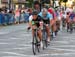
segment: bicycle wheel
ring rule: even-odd
[[[70,23],[67,23],[67,32],[71,31],[70,30]]]
[[[69,25],[67,25],[67,33],[69,29]]]
[[[47,35],[45,31],[43,31],[43,39],[42,37],[43,41],[42,39],[43,45],[43,51],[46,47],[47,49],[48,44],[47,43]]]
[[[70,24],[70,33],[74,32],[73,31],[73,26],[74,25]]]
[[[40,52],[38,43],[37,36],[38,35],[34,35],[33,37],[32,46],[33,53],[35,56],[37,51]]]
[[[47,49],[47,41],[45,40],[43,40],[43,51],[46,47]]]

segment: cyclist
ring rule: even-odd
[[[69,12],[67,20],[67,33],[68,31],[74,22],[75,15],[73,11],[71,12]]]
[[[66,27],[66,12],[64,11],[62,11],[62,19],[61,17],[62,21],[62,26],[65,27]]]
[[[46,25],[46,29],[48,37],[47,41],[50,42],[50,28],[49,24],[50,24],[52,19],[53,19],[52,15],[50,14],[46,8],[43,8],[39,14],[38,14],[42,19]]]
[[[35,28],[39,28],[38,33],[38,42],[41,43],[42,43],[42,30],[40,28],[41,17],[39,16],[38,15],[37,11],[33,11],[32,15],[29,17],[29,24],[32,30],[32,37],[34,34],[34,30]]]
[[[71,12],[69,17],[70,21],[70,24],[72,24],[74,20],[75,14],[74,12]]]
[[[57,30],[56,21],[57,19],[55,11],[51,6],[48,10],[49,13],[52,14],[53,17],[52,22],[52,27],[51,25],[52,33],[53,37],[56,37],[56,33],[57,35],[56,30]]]
[[[71,21],[73,21],[75,15],[74,12],[71,12],[69,18],[70,16]]]

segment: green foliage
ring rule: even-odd
[[[28,6],[31,7],[32,7],[33,3],[33,0],[26,0],[29,2]]]
[[[63,2],[67,2],[69,0],[63,0]]]
[[[50,2],[50,0],[40,0],[42,4],[43,3],[44,5],[44,3],[49,4]]]
[[[60,0],[59,3],[61,6],[61,2],[65,2],[65,3],[69,0]]]

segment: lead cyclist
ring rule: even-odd
[[[38,14],[37,11],[33,11],[32,15],[29,17],[29,28],[28,26],[29,30],[31,27],[32,31],[32,36],[34,36],[34,29],[38,28],[36,29],[38,29],[37,33],[38,35],[37,34],[38,40],[38,44],[40,44],[41,48],[43,44],[42,43],[42,31],[40,27],[40,22],[42,22],[41,18],[42,19]]]

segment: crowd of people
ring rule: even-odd
[[[11,9],[12,10],[4,9],[1,8],[0,11],[0,25],[4,25],[17,24],[24,22],[28,22],[28,19],[32,12],[32,8],[25,8],[13,10]]]

